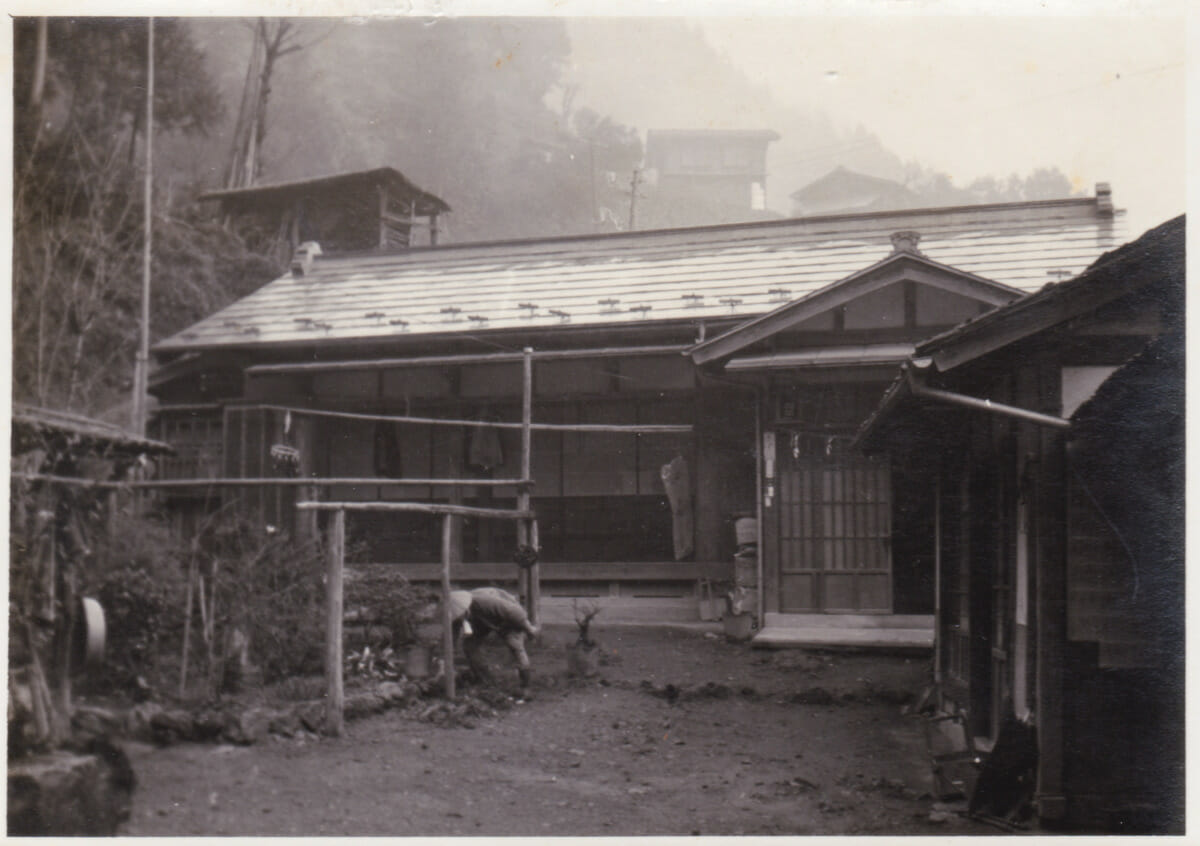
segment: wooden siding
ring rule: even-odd
[[[225,347],[250,348],[269,345],[317,345],[330,341],[393,339],[424,335],[480,334],[495,330],[518,331],[755,316],[777,309],[782,288],[795,300],[857,272],[890,254],[890,233],[910,228],[922,232],[921,250],[932,260],[1023,290],[1036,290],[1052,280],[1051,270],[1078,274],[1103,252],[1121,242],[1124,218],[1100,216],[1094,199],[1056,201],[804,219],[743,225],[495,244],[453,246],[385,255],[320,256],[306,277],[285,276],[156,346],[158,352]]]

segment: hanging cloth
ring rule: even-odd
[[[468,449],[468,464],[473,467],[486,472],[504,464],[504,453],[499,429],[491,426],[473,426],[471,432]],[[497,422],[494,416],[490,415],[482,419],[492,422]]]
[[[662,467],[660,473],[666,491],[672,514],[673,543],[675,560],[684,560],[694,553],[694,518],[688,465],[682,456],[676,456],[672,461]]]
[[[376,476],[391,478],[403,478],[403,473],[401,451],[397,435],[396,424],[385,420],[378,420],[376,424],[374,434],[374,471]]]

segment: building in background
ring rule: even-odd
[[[893,181],[864,174],[839,166],[834,170],[793,192],[790,196],[792,203],[792,215],[796,217],[900,210],[919,207],[921,203],[917,195],[905,186]]]
[[[646,141],[646,200],[638,228],[662,228],[738,222],[776,218],[777,214],[767,210],[767,150],[770,143],[779,139],[779,135],[771,130],[648,130]]]

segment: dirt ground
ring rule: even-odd
[[[934,800],[919,718],[902,714],[902,699],[919,695],[925,681],[928,658],[793,650],[763,651],[694,629],[599,626],[594,635],[605,650],[599,677],[586,683],[567,678],[564,648],[574,635],[573,627],[549,627],[530,651],[535,673],[531,697],[463,726],[440,726],[421,721],[410,711],[392,711],[351,721],[341,739],[273,738],[254,746],[184,744],[162,749],[136,744],[129,748],[138,778],[131,817],[120,833],[131,835],[231,835],[550,836],[887,834],[892,835],[992,834],[995,830],[949,812]],[[516,678],[501,645],[488,653],[501,685],[516,694]]]

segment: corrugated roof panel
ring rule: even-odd
[[[305,278],[283,277],[156,346],[159,352],[230,346],[237,347],[496,330],[634,324],[640,322],[759,315],[830,285],[884,258],[891,251],[890,234],[906,228],[921,232],[920,250],[933,260],[1028,292],[1084,270],[1097,256],[1123,242],[1123,218],[1098,216],[1094,200],[1062,201],[802,219],[733,226],[491,244],[451,246],[398,253],[319,257]]]

